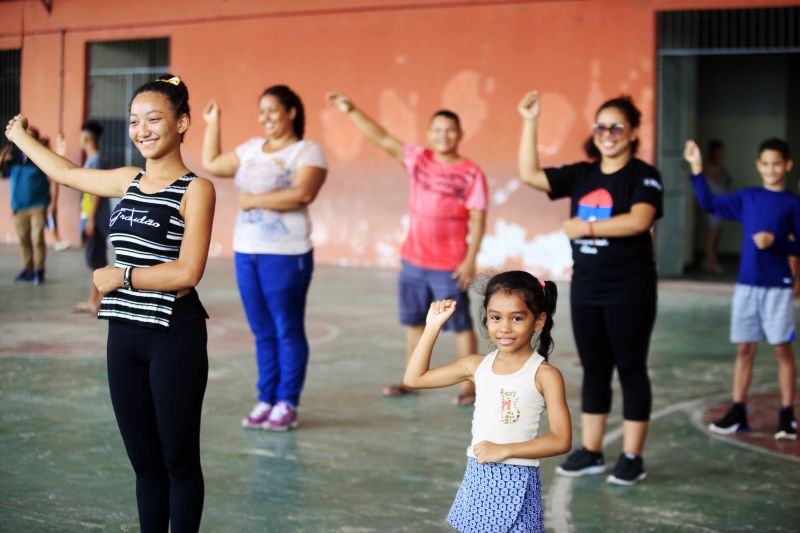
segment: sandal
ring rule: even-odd
[[[384,387],[381,392],[382,396],[387,397],[398,397],[417,394],[416,390],[406,386],[402,384],[391,384]]]

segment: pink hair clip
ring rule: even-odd
[[[539,280],[539,282],[542,288],[544,289],[545,287],[546,282],[543,280]]]

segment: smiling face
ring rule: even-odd
[[[786,174],[792,169],[792,161],[785,159],[779,150],[765,149],[760,153],[756,163],[757,170],[761,176],[764,187],[771,190],[785,190],[785,180]]]
[[[619,108],[609,107],[602,110],[597,114],[593,131],[593,141],[603,158],[616,158],[629,153],[633,142],[638,138],[638,130],[631,127],[623,112]]]
[[[295,109],[287,110],[277,97],[268,94],[261,97],[259,101],[259,110],[258,121],[263,127],[268,138],[279,138],[287,136],[294,136],[293,121],[295,117],[296,113]]]
[[[455,120],[441,115],[436,115],[431,121],[427,134],[428,140],[434,152],[441,155],[453,155],[457,154],[458,146],[462,137],[462,133],[458,124]]]
[[[488,303],[486,313],[486,325],[490,339],[498,348],[502,352],[512,354],[530,355],[531,341],[535,331],[540,330],[544,327],[546,313],[541,313],[537,318],[518,294],[500,290],[492,295]]]
[[[145,159],[157,159],[174,150],[179,149],[182,134],[188,129],[189,119],[186,114],[176,117],[168,98],[163,94],[150,91],[146,91],[138,94],[131,102],[129,122],[129,137]]]

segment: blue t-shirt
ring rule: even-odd
[[[9,168],[11,205],[12,212],[38,207],[43,207],[48,205],[50,201],[50,185],[46,175],[25,157],[12,163]]]
[[[800,255],[800,241],[789,241],[790,234],[800,240],[800,196],[788,191],[772,191],[762,187],[749,187],[729,194],[715,195],[711,193],[704,175],[700,173],[691,177],[693,187],[701,208],[705,211],[723,218],[741,222],[743,226],[743,237],[738,278],[737,283],[765,287],[791,287],[793,282],[787,255]],[[759,251],[752,239],[753,235],[761,231],[768,231],[775,235],[776,240],[772,247]]]

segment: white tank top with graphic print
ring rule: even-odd
[[[476,387],[476,397],[472,425],[472,441],[467,450],[467,456],[475,458],[472,447],[485,440],[498,444],[516,443],[532,440],[537,436],[541,415],[545,408],[544,398],[537,388],[534,381],[536,373],[545,358],[535,352],[518,371],[509,375],[496,374],[492,368],[497,354],[497,350],[486,356],[477,369],[474,379]],[[501,463],[530,466],[539,466],[539,459],[511,458]]]

